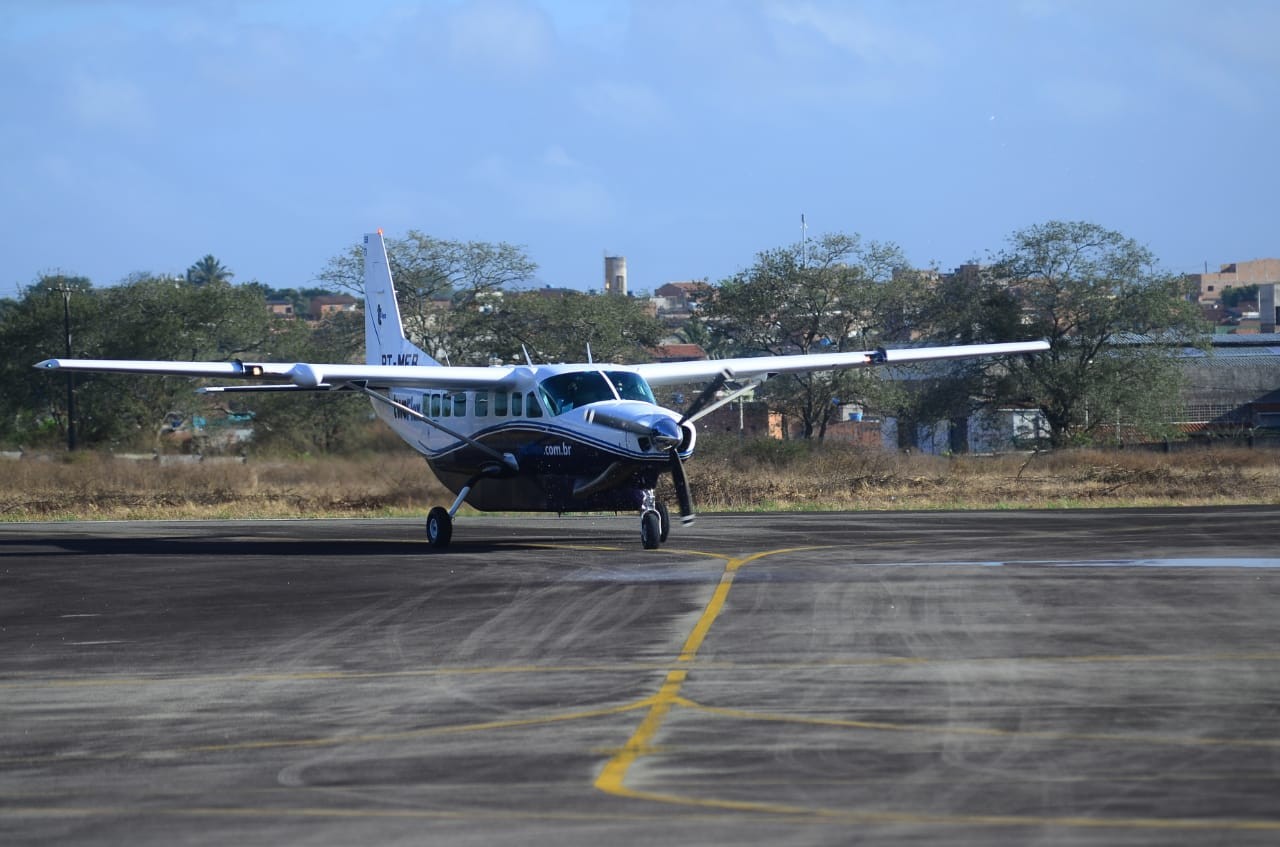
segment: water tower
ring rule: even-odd
[[[622,296],[627,296],[627,270],[625,257],[619,256],[604,256],[604,270],[605,274],[604,293]]]

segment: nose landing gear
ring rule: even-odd
[[[670,516],[669,511],[665,504],[657,501],[653,490],[644,491],[641,516],[641,541],[644,549],[656,549],[668,539],[670,528]]]

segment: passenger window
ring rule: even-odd
[[[466,415],[467,395],[465,392],[454,395],[453,400],[453,414],[457,417],[462,417]]]
[[[538,418],[542,417],[542,410],[534,394],[530,392],[527,397],[526,405],[527,411],[528,418]]]
[[[442,397],[442,417],[450,417],[452,409],[452,397],[448,394],[444,394]]]
[[[479,391],[475,393],[474,415],[477,417],[485,417],[488,413],[488,403],[489,395],[487,391]]]
[[[500,390],[494,393],[494,402],[493,407],[494,416],[499,417],[503,417],[507,415],[508,395],[506,391]]]
[[[432,394],[430,400],[430,417],[437,418],[441,416],[441,396],[438,394]]]
[[[512,392],[511,397],[511,414],[516,417],[522,416],[522,401],[523,395],[518,392]]]

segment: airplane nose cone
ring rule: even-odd
[[[654,442],[665,449],[679,444],[681,440],[681,432],[675,421],[669,418],[663,417],[653,422],[651,436]]]

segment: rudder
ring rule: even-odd
[[[366,365],[437,365],[438,363],[405,337],[386,251],[382,231],[364,235],[365,259],[365,289]]]

